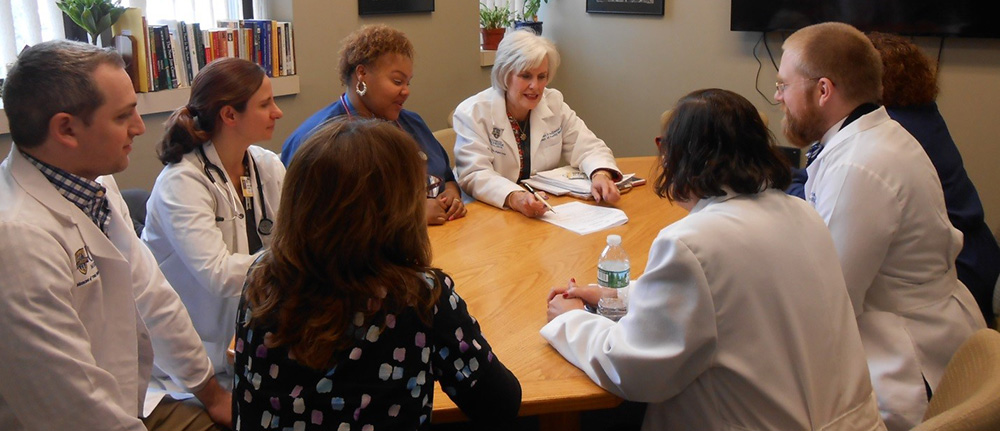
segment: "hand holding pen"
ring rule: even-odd
[[[536,191],[529,185],[522,183],[520,185],[525,188],[525,192],[516,192],[509,194],[505,205],[527,216],[533,218],[542,216],[546,212],[550,210],[554,211],[550,205],[546,201],[547,198],[544,193]]]

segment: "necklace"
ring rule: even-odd
[[[523,123],[514,119],[515,118],[508,113],[508,118],[511,124],[515,137],[519,141],[526,141],[528,138],[527,132],[528,122],[527,118]]]

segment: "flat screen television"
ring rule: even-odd
[[[760,32],[775,31],[793,31],[812,24],[830,21],[846,22],[864,31],[878,31],[917,36],[949,36],[983,38],[1000,38],[1000,1],[994,0],[732,0],[731,30]]]

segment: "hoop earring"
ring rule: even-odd
[[[357,85],[355,90],[356,92],[359,96],[363,96],[366,94],[367,90],[367,86],[365,82],[361,81],[359,81]]]

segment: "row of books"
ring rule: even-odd
[[[294,32],[291,23],[267,20],[218,21],[216,27],[203,29],[200,23],[187,23],[183,21],[165,21],[149,24],[139,8],[128,8],[112,27],[117,49],[131,59],[128,69],[136,92],[149,92],[190,86],[198,71],[213,60],[222,57],[237,57],[258,63],[271,78],[296,74],[295,65]]]

